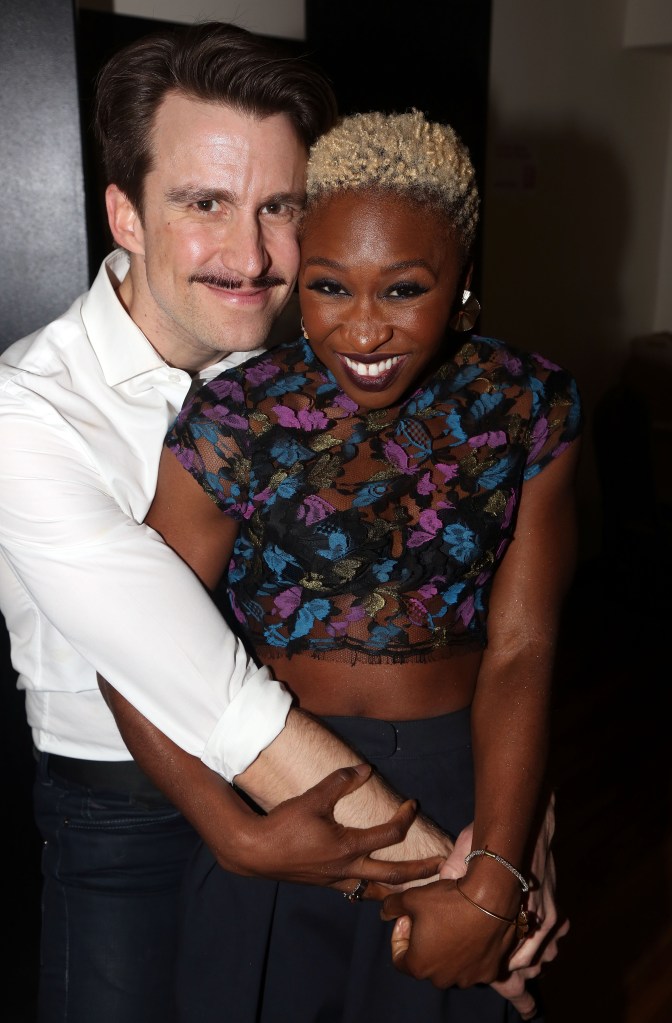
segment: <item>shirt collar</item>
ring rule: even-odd
[[[89,339],[101,366],[106,382],[112,387],[145,374],[160,371],[164,373],[168,367],[126,311],[117,294],[117,289],[130,269],[130,256],[125,250],[117,249],[107,256],[82,304],[82,316]],[[230,352],[219,361],[207,367],[198,374],[199,381],[208,381],[226,369],[237,365],[262,352],[261,348],[253,351]]]

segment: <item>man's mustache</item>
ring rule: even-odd
[[[189,276],[189,283],[199,283],[225,289],[234,290],[246,287],[250,287],[263,289],[287,285],[286,280],[280,276],[270,274],[248,280],[231,278],[212,273],[196,273]]]

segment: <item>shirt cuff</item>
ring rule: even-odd
[[[283,684],[273,679],[268,669],[264,667],[248,677],[219,720],[208,741],[201,759],[209,767],[229,781],[247,769],[263,749],[270,745],[283,729],[292,704],[293,698]]]

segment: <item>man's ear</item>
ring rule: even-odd
[[[109,184],[106,190],[105,199],[109,226],[113,237],[117,244],[133,254],[144,255],[144,232],[138,211],[125,194],[114,184]]]

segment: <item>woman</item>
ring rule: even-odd
[[[413,114],[348,117],[314,146],[309,163],[307,207],[301,231],[300,295],[305,337],[250,361],[203,387],[167,436],[157,492],[148,520],[213,589],[228,566],[228,589],[234,614],[253,649],[291,689],[302,708],[321,716],[398,789],[419,799],[422,810],[454,836],[474,817],[473,846],[464,879],[439,881],[385,900],[385,917],[414,916],[421,900],[431,899],[434,911],[414,921],[436,953],[429,982],[418,983],[391,967],[388,952],[391,924],[382,924],[375,903],[349,904],[332,891],[283,884],[277,889],[273,921],[258,953],[264,960],[261,991],[246,991],[238,966],[203,956],[202,991],[221,982],[234,1019],[272,1021],[358,1020],[486,1021],[520,1017],[486,983],[492,981],[525,927],[520,911],[530,853],[528,845],[545,771],[550,681],[560,607],[574,565],[572,487],[577,455],[578,399],[572,377],[543,357],[515,351],[500,342],[456,332],[469,326],[471,258],[479,200],[468,152],[450,129]],[[199,876],[198,927],[209,913],[215,936],[227,905],[238,906],[237,928],[259,883],[213,870]]]

